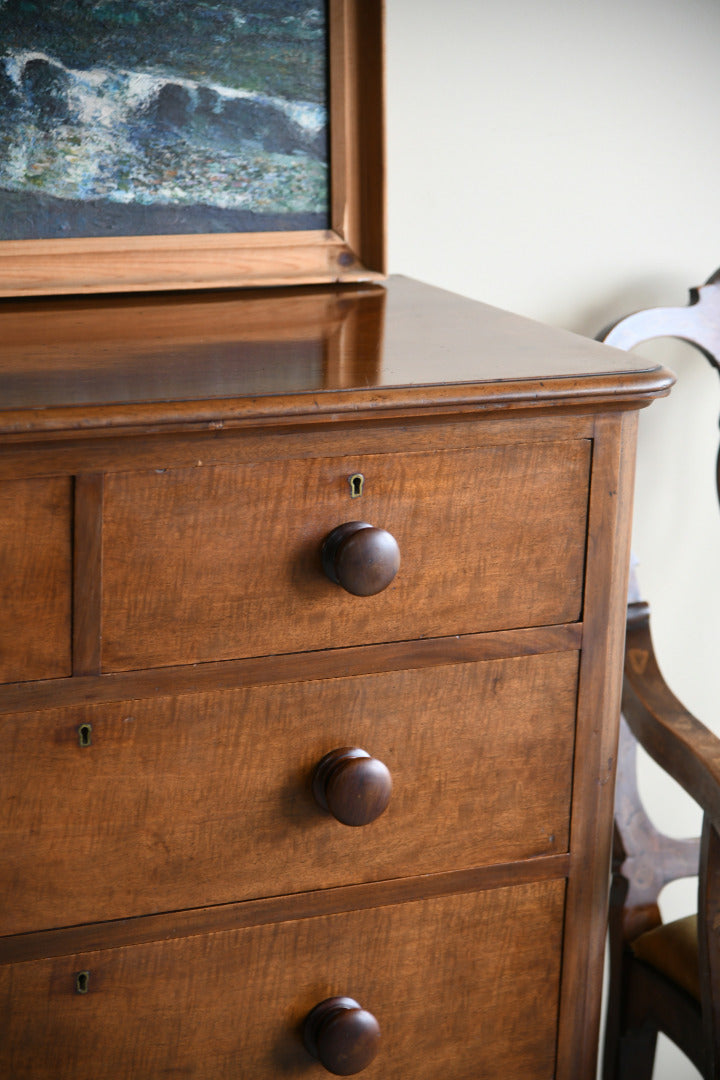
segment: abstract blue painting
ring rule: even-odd
[[[0,240],[323,229],[329,221],[328,81],[328,18],[322,0],[0,0]]]

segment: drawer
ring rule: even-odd
[[[235,901],[512,861],[567,851],[579,654],[559,653],[184,695],[0,717],[0,753],[5,767],[0,804],[0,863],[3,867],[0,932],[5,934]],[[385,764],[393,780],[388,809],[369,824],[352,828],[318,805],[311,789],[315,767],[331,750],[356,746]],[[89,745],[80,747],[80,725],[90,725]]]
[[[474,894],[464,894],[225,932],[0,967],[0,1000],[5,1023],[0,1049],[0,1074],[18,1080],[135,1080],[139,1077],[196,1077],[200,1080],[277,1080],[282,1077],[325,1078],[330,1074],[310,1057],[302,1042],[303,1019],[316,1004],[334,996],[349,996],[374,1015],[381,1029],[378,1055],[360,1074],[368,1080],[509,1080],[551,1080],[554,1070],[564,894],[564,881],[550,881]],[[87,972],[86,993],[76,992],[77,972]]]
[[[103,540],[102,665],[108,671],[321,649],[367,643],[569,622],[581,616],[591,443],[576,440],[496,446],[468,450],[301,460],[108,475],[105,482]],[[360,520],[392,532],[400,547],[401,567],[390,587],[375,596],[352,596],[323,575],[320,554],[324,539],[338,524]],[[360,472],[365,479],[362,497],[352,499],[349,477]]]
[[[5,682],[50,678],[69,675],[71,670],[71,605],[72,549],[71,508],[72,483],[69,478],[44,478],[12,481],[0,483],[0,681]]]

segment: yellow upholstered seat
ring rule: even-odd
[[[659,926],[642,934],[631,943],[631,949],[636,958],[648,963],[658,971],[682,987],[699,1002],[700,997],[697,922],[697,915],[695,914]]]

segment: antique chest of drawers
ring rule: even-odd
[[[0,1075],[11,1078],[261,1080],[360,1073],[372,1080],[578,1080],[594,1076],[607,889],[617,713],[637,411],[671,386],[669,373],[593,343],[398,277],[382,285],[130,298],[13,301],[0,308],[0,867]]]

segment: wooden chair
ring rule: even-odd
[[[610,979],[602,1080],[651,1080],[657,1034],[661,1031],[683,1051],[706,1079],[720,1080],[720,740],[682,706],[664,681],[652,646],[649,606],[640,600],[632,575],[629,599],[615,817],[615,836],[609,922]],[[615,347],[628,348],[654,337],[678,337],[697,347],[714,367],[720,369],[720,274],[718,270],[703,287],[691,290],[689,307],[651,310],[626,317],[598,336]],[[650,821],[641,805],[636,778],[636,750],[638,741],[653,759],[690,794],[703,810],[702,838],[684,841],[663,836]],[[662,887],[670,881],[699,874],[697,914],[668,924],[662,923],[657,901]],[[720,497],[720,456],[718,460],[718,492]]]

